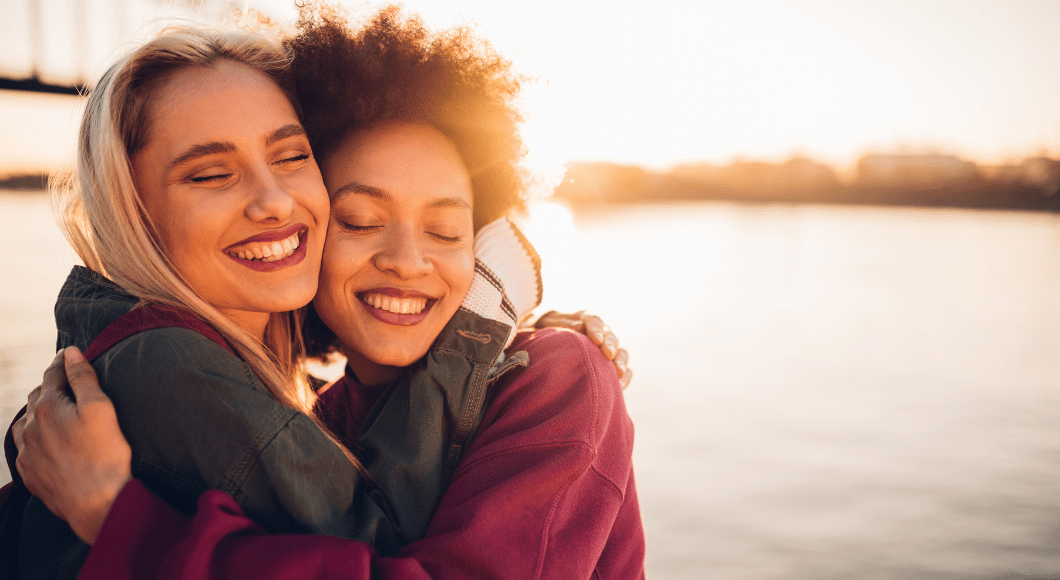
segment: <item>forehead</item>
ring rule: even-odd
[[[288,98],[271,77],[246,65],[227,60],[222,60],[210,66],[198,65],[181,68],[156,89],[147,106],[147,144],[162,140],[173,147],[209,141],[237,141],[241,138],[258,139],[280,126],[298,122],[297,116]]]
[[[440,197],[452,197],[463,199],[469,207],[472,202],[471,179],[455,145],[441,132],[425,124],[392,121],[380,124],[370,129],[354,131],[325,156],[322,168],[325,183],[333,197],[355,185],[366,186],[384,191],[393,203],[428,203]]]

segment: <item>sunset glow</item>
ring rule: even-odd
[[[781,160],[797,154],[848,168],[864,152],[944,152],[989,165],[1039,154],[1060,156],[1060,75],[1054,74],[1060,39],[1053,29],[1060,20],[1060,3],[1043,0],[962,2],[957,0],[909,1],[748,0],[742,2],[663,0],[649,3],[543,0],[532,5],[468,0],[408,0],[402,4],[434,29],[469,23],[532,80],[526,87],[523,104],[529,118],[525,130],[534,168],[555,179],[566,161],[606,161],[664,168],[687,162],[727,162],[733,159]],[[130,16],[125,37],[102,39],[98,30],[87,36],[91,49],[78,57],[93,79],[121,47],[150,27]],[[45,61],[53,75],[69,74],[72,67],[58,56],[69,43],[69,25],[50,18]],[[11,71],[26,70],[24,36],[13,20],[0,26],[1,45],[13,44],[0,68]],[[248,0],[244,3],[290,26],[297,15],[292,0]],[[383,3],[345,1],[353,19],[368,16]],[[14,119],[26,113],[0,93],[0,120]],[[204,0],[202,12],[224,13],[214,2]],[[5,142],[0,152],[15,151]]]
[[[435,27],[470,22],[524,73],[540,79],[527,90],[528,138],[544,159],[602,160],[662,167],[685,161],[726,161],[735,157],[781,159],[797,153],[845,166],[868,150],[944,151],[989,163],[1048,151],[1060,155],[1060,75],[1053,73],[1060,43],[1053,26],[1060,21],[1060,3],[1042,1],[918,2],[753,0],[741,2],[663,0],[646,4],[548,0],[529,6],[475,0],[410,0],[403,4]]]

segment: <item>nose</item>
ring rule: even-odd
[[[285,222],[292,214],[295,208],[295,202],[294,198],[270,171],[263,171],[258,173],[252,184],[253,191],[252,196],[245,210],[247,216],[250,220],[258,222]]]
[[[413,279],[430,274],[433,270],[433,263],[424,251],[420,238],[413,227],[392,227],[387,233],[384,239],[383,244],[375,254],[373,260],[375,267],[382,271],[391,272],[400,279],[406,280]]]

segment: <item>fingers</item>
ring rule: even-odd
[[[23,415],[19,420],[14,423],[11,428],[16,449],[19,453],[21,455],[24,448],[23,433],[27,419],[27,415]]]
[[[44,372],[42,385],[38,388],[45,390],[60,389],[61,391],[66,379],[64,364],[64,349],[60,349]]]
[[[587,314],[582,310],[574,316],[583,316],[584,332],[595,345],[602,346],[605,344],[607,329],[602,319],[595,315]],[[612,355],[607,358],[611,358]]]
[[[40,397],[42,392],[42,386],[39,385],[29,392],[27,399],[27,414],[31,413],[33,412]]]
[[[584,315],[584,311],[573,314],[567,314],[552,310],[540,316],[533,326],[539,329],[550,327],[560,328],[564,328],[581,332],[583,328],[582,319]]]
[[[619,350],[618,346],[619,342],[617,336],[609,330],[606,330],[605,337],[601,349],[605,355],[609,360],[613,360]]]
[[[95,371],[77,347],[69,347],[64,350],[65,368],[69,383],[75,399],[79,406],[91,402],[101,400],[109,400],[100,388]]]
[[[618,351],[612,360],[618,372],[620,379],[628,370],[628,363],[629,357],[628,352],[624,349],[619,349]]]
[[[619,379],[620,384],[623,390],[629,385],[632,377],[632,370],[628,367],[629,353],[624,349],[619,349],[612,361],[615,366]]]
[[[607,326],[600,317],[588,313],[584,310],[571,314],[565,314],[554,311],[547,312],[534,323],[535,328],[555,327],[568,329],[585,334],[592,342],[598,346],[605,357],[613,362],[620,380],[624,388],[628,385],[632,374],[628,367],[629,356],[627,351],[619,347],[619,341],[617,337]]]

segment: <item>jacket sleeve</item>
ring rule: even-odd
[[[122,342],[94,361],[103,387],[114,403],[122,429],[133,450],[133,475],[168,502],[189,513],[194,512],[196,499],[208,489],[220,490],[236,499],[246,514],[272,532],[328,534],[377,541],[377,534],[388,534],[385,512],[372,499],[366,485],[340,448],[327,437],[310,418],[273,400],[247,365],[198,333],[177,327],[145,331]]]
[[[613,369],[585,337],[550,329],[526,338],[516,347],[528,350],[533,364],[514,379],[500,381],[479,432],[432,519],[425,538],[406,547],[393,558],[380,557],[367,543],[319,536],[269,535],[245,517],[231,499],[215,491],[202,496],[195,516],[181,515],[134,481],[120,494],[82,571],[82,578],[162,577],[327,579],[332,578],[590,578],[594,573],[609,578],[643,578],[644,539],[631,469],[632,428]]]

